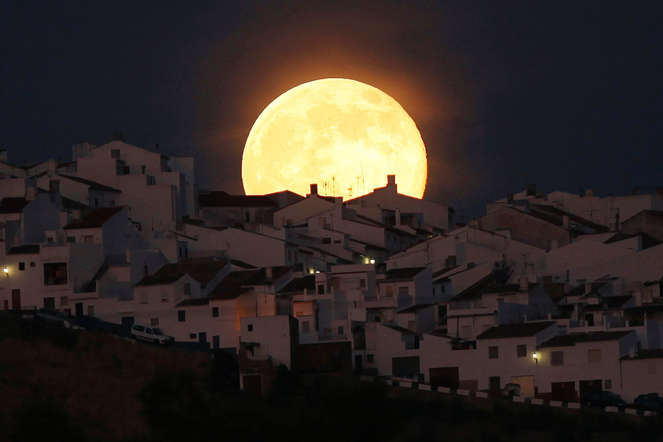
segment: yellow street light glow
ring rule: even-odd
[[[375,264],[375,259],[373,259],[371,258],[369,262],[371,263],[369,264]]]
[[[532,355],[533,359],[536,359],[534,360],[538,359],[538,355],[537,352],[534,352]]]
[[[8,266],[7,268],[6,265],[3,269],[3,272],[6,274],[10,273],[9,272]]]
[[[325,78],[301,84],[285,92],[272,101],[256,119],[247,138],[242,159],[242,180],[246,195],[265,194],[287,190],[303,195],[308,194],[310,184],[318,184],[320,194],[348,199],[364,195],[386,185],[387,175],[395,174],[399,193],[421,199],[425,191],[427,176],[427,159],[426,148],[415,122],[395,99],[375,87],[354,80],[339,78]]]

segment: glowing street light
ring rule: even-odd
[[[375,264],[375,259],[372,258],[369,260],[370,264]]]
[[[8,277],[9,271],[9,270],[7,266],[6,265],[3,269],[3,271]]]
[[[533,352],[532,356],[536,363],[538,363],[538,360],[539,356],[537,352]]]

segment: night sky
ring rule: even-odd
[[[325,77],[346,77],[372,84],[396,98],[417,122],[428,150],[429,178],[425,199],[446,200],[462,212],[475,214],[484,203],[535,182],[539,189],[577,191],[590,187],[600,194],[628,192],[636,185],[663,185],[663,25],[663,14],[658,2],[619,2],[567,2],[547,1],[361,2],[304,2],[93,2],[3,2],[0,11],[0,146],[8,148],[11,162],[28,163],[51,157],[69,160],[72,143],[83,141],[101,144],[119,130],[131,144],[153,148],[158,142],[162,153],[196,155],[201,187],[241,193],[241,153],[251,125],[264,107],[279,94],[302,82]]]

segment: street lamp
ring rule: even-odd
[[[4,274],[7,276],[9,276],[9,270],[7,266],[6,265],[3,269]]]
[[[369,260],[370,264],[375,264],[375,259],[372,258]]]
[[[538,360],[539,356],[537,352],[533,352],[532,356],[536,363],[538,364]]]

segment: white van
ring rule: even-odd
[[[131,328],[130,334],[134,339],[139,340],[161,344],[168,344],[174,342],[174,338],[170,336],[164,335],[159,328],[152,328],[134,324]]]

